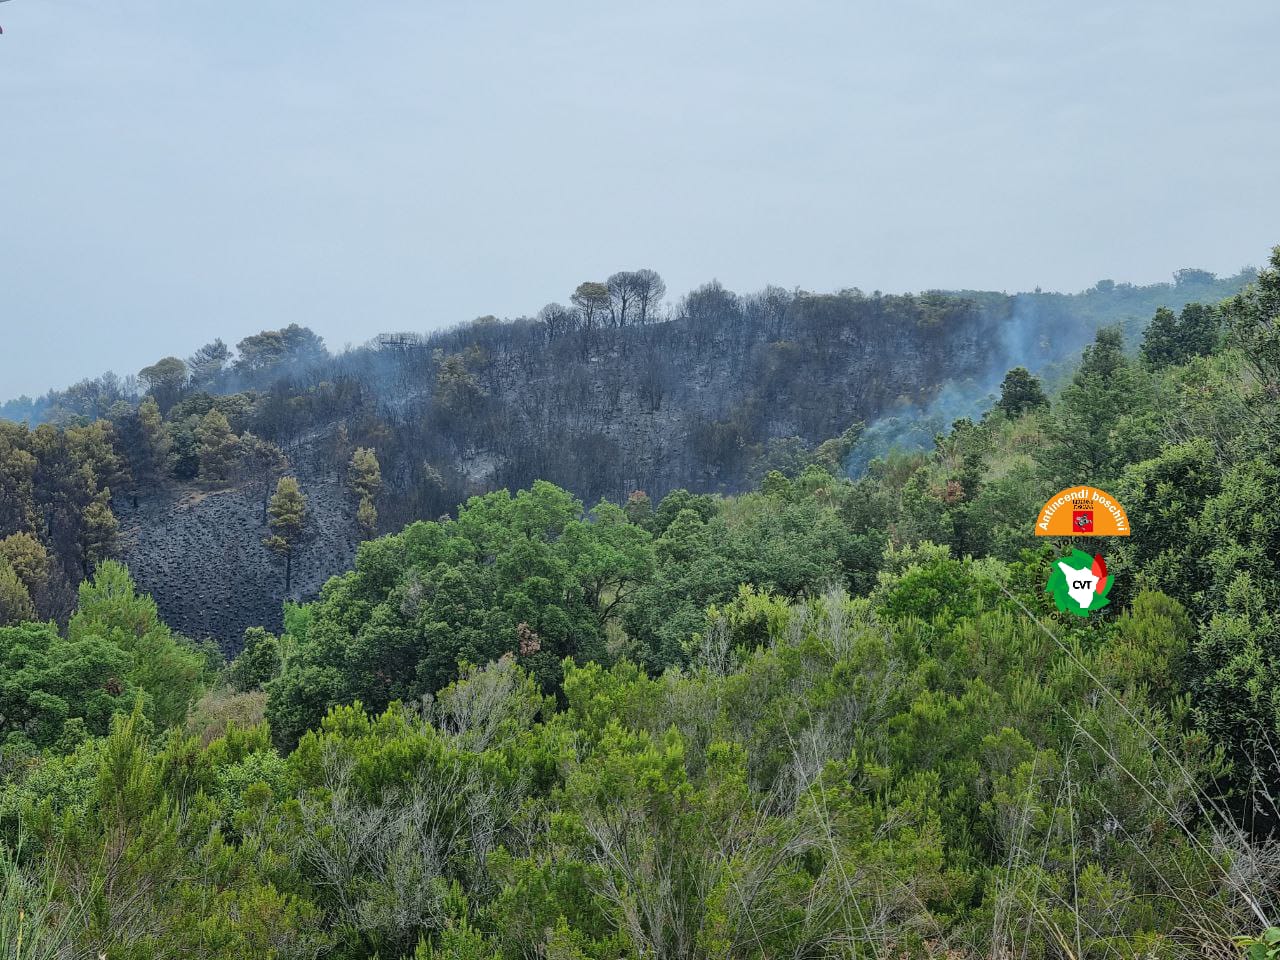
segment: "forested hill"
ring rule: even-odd
[[[114,451],[115,425],[3,430],[5,477],[23,476],[27,532],[0,541],[0,831],[0,957],[215,960],[761,960],[765,958],[1270,960],[1280,939],[1280,709],[1280,247],[1253,286],[1221,303],[1156,310],[1132,350],[1117,327],[1099,329],[1052,397],[1025,368],[1002,376],[995,407],[916,452],[876,459],[855,480],[815,452],[803,469],[771,470],[752,491],[723,497],[682,491],[591,506],[548,481],[473,497],[451,514],[368,540],[314,602],[286,606],[283,631],[249,630],[231,662],[171,630],[124,566],[109,559],[111,509],[92,487],[109,473],[182,463],[181,431],[145,400],[138,427],[153,452],[172,439],[170,458],[124,463]],[[273,449],[212,408],[199,422],[198,483],[183,488],[190,506],[238,497],[255,512]],[[1032,519],[1053,492],[1084,479],[1117,495],[1133,522],[1129,538],[1036,538]],[[286,476],[272,488],[264,531],[284,573],[319,500]],[[35,616],[49,568],[44,542],[95,563],[64,626]],[[389,497],[375,451],[354,450],[333,487],[368,533]],[[1110,585],[1087,613],[1054,601],[1064,552],[1104,552]],[[225,582],[232,574],[202,543],[182,573]]]
[[[217,339],[187,358],[162,357],[128,378],[109,374],[39,398],[9,401],[0,414],[42,428],[5,427],[2,534],[31,535],[46,544],[53,569],[33,603],[42,615],[62,616],[70,607],[72,586],[103,556],[120,555],[175,629],[235,645],[249,625],[278,626],[282,600],[312,596],[326,579],[349,566],[360,538],[453,511],[468,495],[549,479],[590,503],[603,496],[620,503],[639,490],[655,502],[673,488],[712,493],[742,490],[774,468],[791,475],[817,459],[834,469],[866,461],[897,443],[928,442],[958,416],[982,412],[1005,371],[1019,364],[1049,377],[1108,323],[1128,330],[1131,347],[1157,307],[1216,301],[1240,288],[1253,274],[1220,279],[1200,270],[1180,270],[1172,283],[1141,287],[1104,281],[1080,294],[967,292],[888,295],[851,290],[822,295],[776,288],[741,296],[710,282],[667,306],[663,281],[654,271],[636,270],[578,286],[566,305],[549,304],[535,316],[503,321],[488,316],[436,335],[390,335],[335,357],[307,327],[295,324],[244,338],[233,350]],[[308,507],[303,525],[281,550],[270,527],[266,501],[282,474],[296,477]],[[377,468],[377,483],[361,483],[349,467],[358,450]]]

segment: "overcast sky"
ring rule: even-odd
[[[110,369],[126,374],[159,357],[295,321],[312,326],[335,349],[387,330],[428,330],[486,314],[519,316],[619,268],[657,268],[675,295],[713,277],[741,292],[767,285],[897,291],[939,287],[1083,289],[1102,277],[1152,283],[1187,265],[1227,273],[1262,260],[1280,237],[1280,95],[1275,59],[1280,7],[1276,0],[1087,3],[921,0],[559,2],[237,2],[233,0],[17,0],[0,8],[0,398],[41,391]]]

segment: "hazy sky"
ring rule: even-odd
[[[1280,237],[1280,95],[1275,59],[1280,3],[1257,2],[889,2],[430,2],[299,3],[192,0],[15,0],[0,9],[0,397],[40,392],[110,368],[126,374],[159,357],[294,321],[312,326],[335,348],[390,329],[427,330],[484,314],[521,315],[619,268],[654,267],[675,295],[713,277],[742,292],[766,285],[897,290],[945,287],[1080,289],[1103,277],[1151,283],[1188,264],[1226,273],[1262,260]]]

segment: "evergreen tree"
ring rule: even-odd
[[[304,530],[306,515],[306,499],[296,479],[291,476],[280,477],[268,508],[270,534],[263,543],[285,559],[286,565],[286,595],[291,589],[292,554]]]
[[[1049,407],[1049,402],[1043,390],[1039,379],[1030,373],[1026,368],[1019,366],[1008,371],[1002,383],[1000,397],[995,406],[1012,418],[1016,418],[1027,412]]]
[[[1141,351],[1144,360],[1153,367],[1167,366],[1179,362],[1182,352],[1179,335],[1179,326],[1176,314],[1167,307],[1159,307],[1145,330]]]
[[[37,597],[46,589],[50,572],[50,559],[47,549],[33,534],[26,532],[19,532],[0,539],[0,562],[6,563],[11,567],[33,598]]]
[[[192,386],[199,389],[212,386],[223,373],[231,357],[231,351],[219,337],[196,351],[187,361]]]
[[[1217,348],[1220,336],[1221,322],[1220,312],[1215,306],[1199,303],[1190,303],[1183,308],[1180,314],[1179,322],[1186,351],[1186,358],[1209,355]]]
[[[356,515],[358,524],[362,533],[366,539],[370,539],[377,535],[378,517],[377,509],[370,497],[366,496],[361,498]]]
[[[1141,351],[1144,360],[1152,369],[1185,363],[1193,357],[1210,354],[1217,345],[1219,330],[1219,313],[1211,306],[1192,302],[1183,308],[1179,316],[1165,306],[1158,309],[1145,331]]]
[[[95,639],[105,640],[128,656],[128,664],[121,676],[146,695],[144,711],[149,719],[162,729],[183,723],[200,689],[205,659],[184,640],[176,636],[161,619],[155,602],[150,596],[138,592],[127,568],[119,562],[107,561],[100,564],[91,578],[79,586],[76,611],[67,624],[68,641],[85,642]]]
[[[229,479],[238,454],[238,441],[225,415],[216,408],[210,408],[201,421],[197,432],[198,440],[198,454],[201,478],[208,483],[225,484]]]
[[[82,553],[82,568],[87,575],[96,565],[115,553],[119,524],[110,507],[110,493],[106,489],[98,493],[83,511],[80,541]]]
[[[281,665],[280,641],[262,627],[250,627],[245,632],[243,649],[227,670],[228,680],[233,689],[243,692],[262,688],[279,673]]]
[[[188,375],[187,365],[180,358],[166,357],[139,371],[138,377],[148,388],[151,396],[155,398],[161,412],[166,413],[180,398],[187,383]]]
[[[349,464],[348,482],[358,498],[371,500],[377,497],[382,485],[381,468],[375,450],[371,448],[359,447],[354,451]]]
[[[359,447],[354,451],[348,466],[348,483],[358,499],[357,521],[361,531],[366,539],[376,536],[378,523],[378,514],[375,501],[382,485],[381,468],[375,451],[371,448]]]
[[[18,626],[0,626],[0,662],[5,668],[0,674],[0,747],[26,746],[47,747],[59,741],[69,720],[78,719],[83,725],[80,731],[104,735],[113,715],[128,709],[138,692],[126,679],[130,657],[105,638],[94,636],[64,640],[53,624],[26,623]]]
[[[1146,412],[1150,397],[1149,382],[1142,370],[1126,358],[1122,336],[1118,328],[1103,328],[1097,332],[1095,342],[1086,348],[1080,366],[1071,383],[1063,392],[1047,431],[1047,442],[1037,455],[1048,477],[1063,485],[1087,482],[1097,484],[1118,477],[1134,440],[1143,441],[1149,446],[1154,439],[1149,425],[1125,433],[1117,428],[1123,419]]]
[[[35,620],[36,612],[27,588],[8,561],[0,560],[0,626]]]
[[[141,401],[138,408],[138,421],[140,440],[139,462],[135,466],[135,476],[140,484],[157,485],[166,474],[172,444],[158,405],[154,397],[148,396]]]

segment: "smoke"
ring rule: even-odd
[[[987,353],[968,365],[975,372],[944,381],[927,404],[904,404],[871,423],[861,436],[845,461],[846,473],[855,480],[863,475],[872,461],[886,457],[893,451],[912,452],[932,449],[936,437],[949,433],[956,420],[967,418],[977,421],[995,405],[1005,373],[1019,365],[1039,374],[1068,356],[1077,355],[1092,334],[1077,328],[1061,338],[1045,336],[1055,322],[1042,307],[1045,296],[1040,294],[1019,294],[996,303],[986,302],[981,326],[989,332],[984,342]]]
[[[977,420],[995,403],[996,395],[980,380],[968,379],[963,381],[951,380],[945,382],[929,404],[905,406],[873,422],[862,434],[847,458],[845,467],[849,476],[856,479],[865,472],[872,460],[884,458],[892,451],[916,451],[932,448],[936,436],[949,432],[954,421],[967,417]]]

